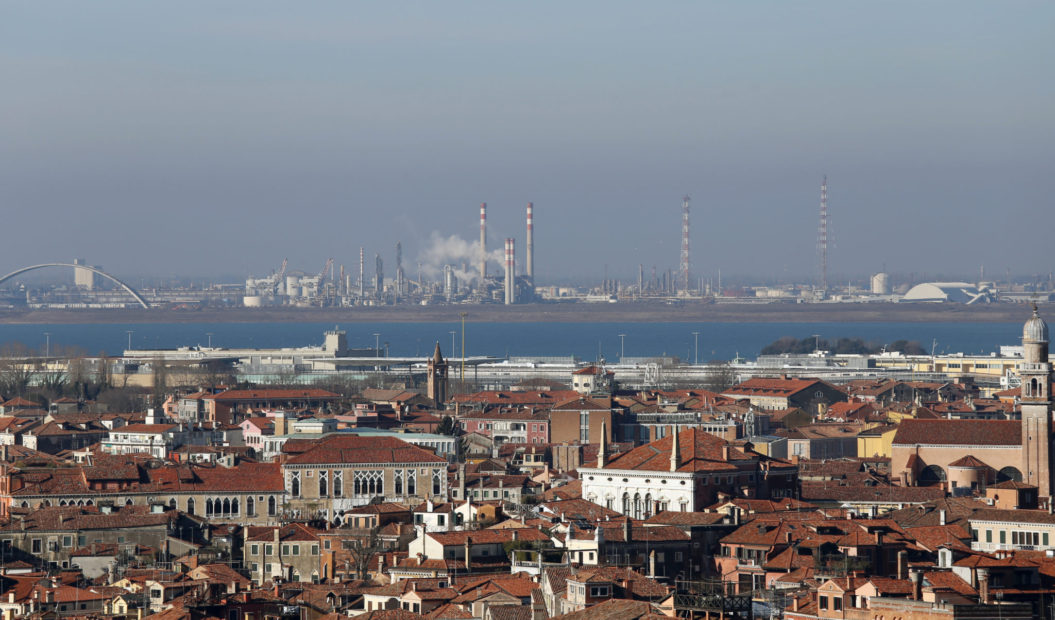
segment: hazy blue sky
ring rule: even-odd
[[[476,240],[478,202],[489,202],[492,247],[515,235],[522,258],[524,204],[535,201],[538,280],[567,275],[635,275],[638,263],[671,269],[678,261],[681,195],[693,195],[693,262],[696,273],[812,274],[814,270],[820,175],[829,174],[833,237],[831,273],[889,271],[987,273],[1048,273],[1055,259],[1055,4],[1049,1],[977,2],[702,2],[143,2],[0,2],[0,197],[4,210],[3,271],[36,262],[83,257],[118,274],[266,274],[288,256],[292,267],[316,272],[329,256],[356,270],[359,246],[384,255],[391,274],[396,240],[402,240],[408,272],[439,235]]]

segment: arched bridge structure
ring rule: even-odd
[[[111,281],[121,287],[127,292],[144,308],[149,309],[150,305],[142,295],[129,285],[114,276],[94,267],[86,265],[67,263],[45,263],[22,268],[7,274],[0,278],[0,284],[14,277],[23,273],[44,268],[63,267],[88,270]]]

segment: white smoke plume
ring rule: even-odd
[[[478,241],[470,242],[456,235],[445,236],[433,231],[426,246],[421,252],[418,257],[423,275],[428,278],[434,280],[442,276],[444,266],[449,264],[459,280],[466,282],[479,277],[479,265],[480,245]],[[489,273],[493,275],[499,273],[490,265],[496,263],[501,265],[504,260],[504,249],[493,249],[488,252]],[[463,265],[467,267],[467,271],[462,269]]]

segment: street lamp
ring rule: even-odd
[[[694,346],[695,350],[694,357],[694,365],[698,365],[698,337],[700,332],[695,331],[691,333],[693,333],[694,337]]]
[[[132,335],[134,334],[134,330],[128,330],[126,331],[128,338],[128,350],[132,350]]]
[[[375,357],[380,357],[380,346],[379,339],[380,333],[374,333],[375,339]]]
[[[620,362],[621,364],[624,356],[624,339],[626,335],[621,333],[622,334],[618,334],[618,335],[620,339]]]
[[[212,343],[211,341],[214,334],[211,332],[207,332],[209,333],[206,333],[208,340],[208,348],[212,349]]]
[[[44,332],[44,333],[46,340],[46,347],[45,358],[50,357],[50,332]]]
[[[455,343],[455,337],[458,331],[454,330],[449,331],[452,339],[451,351],[448,353],[448,357],[454,356],[456,352]]]

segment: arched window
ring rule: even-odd
[[[1022,482],[1022,473],[1017,468],[1010,466],[1003,468],[997,472],[997,477],[996,475],[997,482],[1003,482],[1007,481]]]
[[[397,495],[403,495],[403,470],[398,470],[394,470],[393,476],[394,480],[394,493]]]
[[[231,504],[229,498],[224,498],[222,506],[222,512],[225,516],[231,514]]]
[[[318,474],[319,497],[326,497],[328,494],[327,476],[327,472],[323,471],[319,471]]]
[[[433,472],[432,495],[435,496],[441,495],[442,486],[443,470],[434,470]]]
[[[246,516],[255,516],[255,501],[253,497],[249,496],[246,500]]]
[[[640,494],[635,493],[633,503],[633,518],[637,519],[641,519],[642,507],[642,502]]]
[[[291,474],[291,483],[290,481],[291,495],[294,497],[300,497],[300,472],[298,471]]]
[[[644,511],[643,518],[649,518],[651,515],[653,506],[652,505],[652,498],[650,494],[646,494],[644,502]]]
[[[630,497],[628,493],[624,493],[622,497],[622,513],[625,515],[630,515],[631,509],[631,502]]]
[[[277,513],[277,509],[276,500],[275,496],[269,496],[268,503],[268,516],[275,516]]]
[[[411,469],[407,470],[406,487],[406,494],[411,496],[416,495],[416,481],[417,469]]]
[[[239,501],[237,497],[234,497],[231,502],[231,512],[234,516],[239,514]]]
[[[335,470],[333,473],[333,493],[334,497],[341,497],[343,494],[343,472],[340,470]]]
[[[175,498],[171,498],[169,502],[169,507],[173,509],[176,509],[177,505],[176,499]]]
[[[921,472],[919,478],[919,483],[922,485],[926,485],[938,483],[946,480],[946,475],[944,470],[938,465],[930,465]]]
[[[205,513],[206,517],[213,515],[214,509],[213,502],[211,498],[207,498],[205,504]]]
[[[191,515],[195,515],[195,503],[193,498],[187,498],[187,506],[186,510],[187,514]]]

